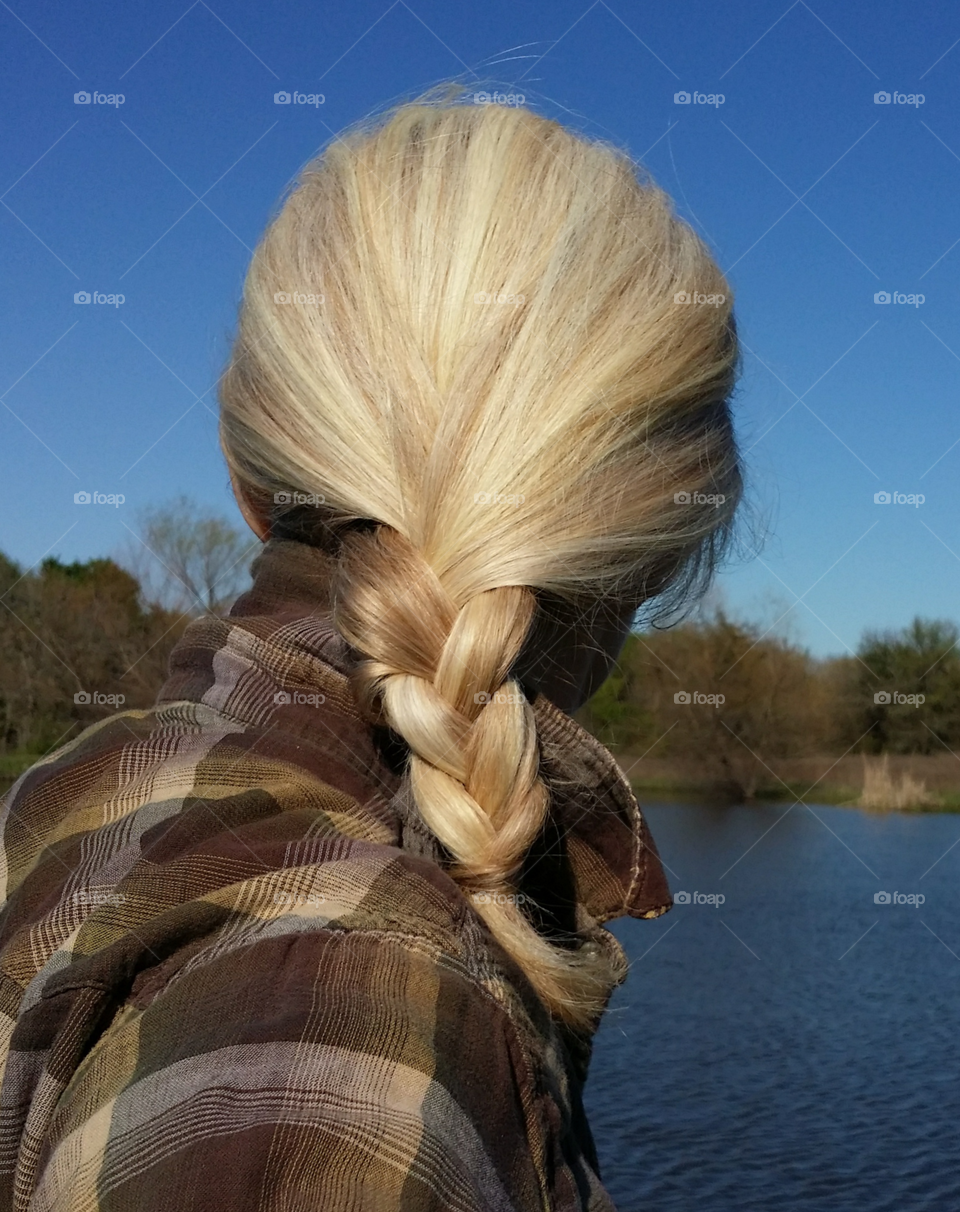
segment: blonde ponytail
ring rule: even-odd
[[[248,274],[237,342],[222,385],[222,442],[232,473],[254,501],[302,493],[319,502],[316,527],[369,518],[372,529],[344,534],[335,589],[335,624],[360,657],[354,676],[356,695],[371,717],[389,724],[409,745],[411,788],[423,819],[451,855],[450,872],[553,1013],[572,1025],[588,1026],[604,1005],[616,977],[603,950],[555,945],[537,931],[520,905],[519,871],[551,808],[538,768],[534,713],[513,673],[537,616],[537,590],[573,602],[640,601],[709,572],[727,534],[740,493],[740,472],[727,403],[736,377],[737,348],[728,287],[700,240],[672,214],[668,199],[623,155],[523,109],[455,103],[447,95],[400,107],[377,126],[341,137],[307,170],[259,245]]]
[[[534,596],[524,587],[506,586],[486,590],[459,604],[451,599],[430,567],[398,532],[384,527],[378,534],[350,536],[341,557],[336,592],[335,625],[347,641],[370,658],[359,664],[353,677],[357,696],[371,719],[384,719],[407,740],[411,750],[409,777],[423,820],[456,860],[449,873],[459,882],[508,954],[525,970],[545,1002],[564,1018],[583,1023],[601,1010],[614,978],[601,954],[563,951],[542,940],[523,913],[517,879],[523,859],[543,825],[548,808],[548,794],[538,775],[538,747],[532,708],[509,671],[524,643],[535,612]]]

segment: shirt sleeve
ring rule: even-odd
[[[40,1152],[30,1210],[112,1212],[274,1212],[323,1208],[323,1212],[532,1212],[550,1206],[546,1177],[548,1145],[528,1060],[506,1013],[458,964],[423,941],[384,934],[307,928],[232,947],[224,939],[147,971],[85,1056],[57,1101]]]

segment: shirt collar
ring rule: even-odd
[[[315,680],[334,690],[330,697],[339,716],[348,718],[349,752],[379,789],[377,798],[397,824],[402,847],[436,857],[438,846],[416,811],[407,783],[384,755],[383,744],[370,744],[371,727],[360,718],[346,679],[357,657],[332,625],[332,589],[335,558],[328,549],[288,539],[271,538],[252,565],[253,586],[239,598],[226,619],[205,619],[192,623],[171,657],[171,675],[160,700],[193,699],[213,704],[225,701],[220,678],[236,685],[237,674],[224,659],[221,674],[211,652],[230,650],[250,666],[258,685],[286,687],[289,678],[301,693]],[[551,809],[549,827],[536,858],[541,885],[566,882],[578,909],[578,926],[587,927],[624,915],[646,918],[660,916],[673,902],[651,834],[628,780],[609,751],[541,693],[532,702],[540,746],[540,773],[550,792]],[[252,726],[263,722],[265,706],[255,695],[230,695],[231,712]]]

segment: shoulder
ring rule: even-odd
[[[43,1148],[26,1159],[43,1198],[76,1200],[83,1184],[117,1192],[116,1207],[141,1210],[222,1206],[227,1191],[236,1210],[270,1208],[289,1191],[323,1208],[542,1208],[549,1174],[568,1176],[570,1107],[564,1056],[522,978],[492,944],[472,906],[440,866],[402,849],[374,789],[364,804],[215,711],[192,702],[111,717],[26,775],[8,798],[1,826],[12,891],[0,921],[0,1004],[9,1044],[3,1051],[8,1140],[21,1140],[28,1110]]]
[[[198,950],[188,946],[138,977],[119,1010],[109,1010],[106,991],[63,974],[49,983],[15,1039],[7,1105],[36,1105],[46,1074],[63,1065],[65,1040],[76,1050],[82,1031],[89,1033],[82,1056],[45,1122],[42,1106],[32,1108],[33,1128],[45,1142],[33,1176],[39,1201],[78,1208],[87,1196],[141,1212],[228,1206],[240,1212],[294,1203],[331,1209],[461,1209],[465,1212],[542,1208],[549,1148],[540,1081],[508,1012],[476,980],[460,957],[427,941],[380,929],[341,929],[328,924],[317,928],[269,931],[239,947],[223,936]],[[108,1016],[106,1030],[97,1033],[96,998]],[[32,1056],[31,1066],[19,1065],[18,1041]]]

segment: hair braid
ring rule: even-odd
[[[497,940],[526,973],[550,1010],[572,1024],[585,1026],[602,1010],[615,979],[606,957],[557,947],[538,934],[516,902],[516,881],[523,861],[549,810],[549,793],[538,775],[539,756],[533,710],[510,671],[528,633],[536,609],[534,595],[523,586],[502,586],[483,591],[457,606],[429,564],[399,531],[384,525],[375,533],[350,535],[343,545],[338,571],[335,622],[343,637],[364,656],[352,675],[358,699],[371,718],[387,723],[407,741],[411,751],[409,773],[413,795],[424,821],[455,859],[450,873],[467,893]]]

